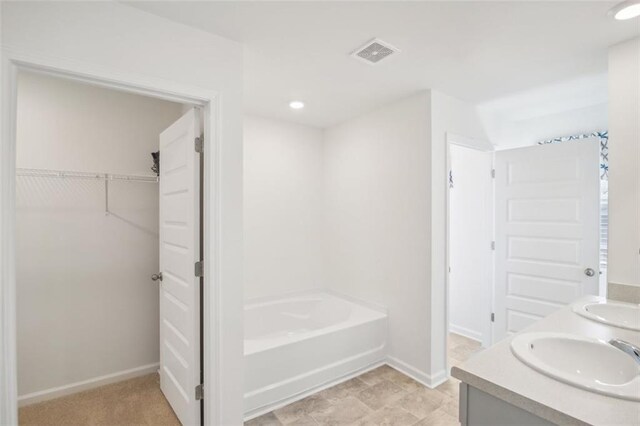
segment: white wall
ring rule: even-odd
[[[430,154],[428,147],[430,131],[429,92],[422,92],[416,95],[382,107],[363,116],[326,130],[324,150],[326,283],[331,290],[387,306],[389,315],[389,354],[397,363],[424,381],[429,381],[429,358],[428,323],[430,232],[429,166]]]
[[[244,229],[245,299],[276,295],[289,292],[323,287],[322,202],[322,173],[323,133],[321,129],[251,116],[244,119]]]
[[[609,142],[609,231],[608,254],[608,277],[610,283],[636,286],[640,286],[640,67],[640,39],[635,39],[612,47],[609,52]]]
[[[470,145],[483,150],[489,150],[493,148],[487,140],[475,106],[436,91],[431,91],[431,118],[429,178],[429,185],[431,204],[430,226],[431,232],[430,278],[429,282],[430,298],[430,345],[432,349],[429,361],[431,375],[435,378],[443,378],[446,374],[446,291],[446,189],[447,181],[446,158],[447,135],[452,134],[465,137]]]
[[[11,135],[12,116],[8,116],[10,96],[6,59],[8,54],[30,57],[54,64],[79,67],[86,71],[132,79],[140,83],[166,87],[179,92],[196,87],[220,93],[217,106],[222,122],[216,123],[217,157],[210,155],[211,184],[218,190],[219,212],[210,208],[207,219],[220,239],[219,245],[206,247],[207,253],[212,257],[214,248],[218,253],[216,277],[218,281],[216,297],[218,311],[210,313],[219,328],[209,336],[213,343],[223,345],[218,359],[205,360],[205,365],[217,366],[219,371],[213,376],[214,369],[205,370],[210,391],[205,394],[207,423],[240,424],[242,417],[243,296],[242,292],[242,47],[238,43],[161,18],[116,2],[1,2],[2,26],[2,140],[6,142]],[[1,408],[0,423],[17,423],[16,411],[10,408],[12,391],[15,387],[14,377],[4,374],[0,381]],[[4,283],[9,282],[12,272],[5,255],[0,273]],[[2,205],[2,236],[12,236],[5,219],[9,206]],[[11,371],[12,358],[8,356],[1,361],[3,373]],[[11,192],[6,175],[2,174],[0,186],[4,194]],[[11,329],[3,327],[1,338],[12,339]],[[2,155],[8,155],[10,144],[4,142]],[[12,317],[11,311],[2,311],[4,320]],[[9,246],[3,246],[1,254],[8,253]],[[4,293],[3,297],[12,298],[11,293]]]
[[[492,239],[493,215],[493,205],[492,182],[490,171],[492,167],[492,157],[491,153],[465,147],[461,145],[450,144],[450,168],[453,178],[453,187],[449,189],[449,264],[451,268],[449,275],[449,330],[481,342],[487,337],[485,326],[487,322],[485,306],[491,302],[491,268],[492,258],[490,243]]]
[[[114,182],[110,183],[110,215],[105,215],[105,182],[41,177],[17,177],[17,241],[18,387],[20,396],[145,366],[159,362],[158,286],[149,277],[158,271],[158,184]],[[146,175],[153,175],[149,168],[153,164],[150,153],[158,150],[158,134],[181,116],[182,105],[24,72],[19,77],[17,126],[17,167],[26,168]]]
[[[388,306],[389,312],[389,356],[393,363],[426,383],[436,384],[446,378],[446,294],[445,290],[446,244],[446,158],[447,134],[462,135],[471,145],[484,150],[492,150],[474,106],[435,91],[425,91],[406,99],[382,107],[363,116],[326,130],[324,167],[326,220],[325,227],[326,283],[333,290]]]

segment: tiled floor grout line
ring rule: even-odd
[[[457,380],[451,379],[435,389],[429,389],[391,367],[385,365],[332,387],[318,392],[298,401],[246,422],[245,426],[291,426],[318,425],[371,426],[380,424],[400,426],[458,425],[457,416]],[[462,362],[480,348],[480,344],[461,336],[451,336],[449,340],[448,355],[451,365]]]

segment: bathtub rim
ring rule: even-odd
[[[341,330],[345,328],[357,327],[370,322],[381,321],[388,321],[388,316],[387,309],[376,304],[364,303],[359,303],[359,299],[345,297],[339,293],[322,290],[307,290],[287,293],[287,296],[283,295],[264,298],[260,298],[252,303],[245,303],[243,312],[251,308],[256,308],[282,302],[293,301],[298,298],[308,297],[309,298],[315,295],[327,295],[355,305],[360,308],[370,310],[380,315],[367,319],[362,319],[355,321],[345,321],[295,336],[294,338],[281,340],[277,344],[269,343],[269,339],[264,339],[265,343],[258,348],[254,348],[248,351],[246,344],[247,340],[256,341],[260,339],[246,339],[243,332],[243,356],[250,356],[280,347],[284,347],[327,334]]]
[[[277,294],[279,295],[264,296],[248,299],[244,301],[243,309],[246,310],[247,307],[258,306],[280,301],[284,301],[289,299],[293,299],[297,297],[310,296],[317,294],[327,294],[334,297],[340,298],[360,306],[388,315],[388,310],[386,306],[373,302],[367,301],[336,291],[319,287],[317,288],[302,290],[296,290]]]

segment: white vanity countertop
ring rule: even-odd
[[[475,355],[464,363],[452,369],[452,376],[478,389],[549,421],[560,425],[640,425],[640,403],[611,397],[588,391],[560,382],[535,371],[517,359],[511,351],[510,345],[513,335]],[[573,312],[570,305],[536,323],[521,332],[558,332],[575,334],[605,340],[617,337],[640,346],[640,332],[610,326],[587,319]],[[581,299],[583,301],[598,301],[603,299],[592,296]]]

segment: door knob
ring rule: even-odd
[[[586,268],[584,271],[584,274],[589,277],[592,277],[596,274],[595,273],[594,269],[590,268]]]
[[[163,276],[161,271],[160,273],[151,275],[151,279],[154,281],[161,281],[163,280]]]

